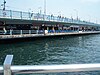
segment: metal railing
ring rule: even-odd
[[[32,34],[41,34],[54,33],[70,33],[74,32],[72,33],[76,32],[80,32],[81,31],[78,29],[74,30],[7,30],[6,33],[2,30],[2,32],[0,32],[0,35],[19,35]],[[92,30],[94,29],[88,30],[89,29],[85,30],[81,30],[83,32],[91,32],[100,31],[95,29],[96,30]]]
[[[4,31],[0,32],[1,35],[17,35],[30,34],[39,34],[52,33],[66,33],[79,32],[79,29],[75,30],[7,30],[6,33]],[[92,30],[80,30],[83,32],[91,32],[89,31],[94,32],[99,30],[94,30],[90,29]]]
[[[79,24],[92,25],[96,25],[94,26],[98,25],[96,26],[100,25],[98,24],[85,21],[83,21],[75,19],[71,18],[73,19],[70,19],[66,17],[58,16],[50,15],[46,15],[38,13],[26,12],[19,11],[5,10],[0,9],[0,17],[3,18],[17,19],[21,19],[30,20],[41,20],[45,21],[43,20],[48,21],[59,22],[72,23]]]
[[[38,73],[53,73],[68,72],[73,72],[88,71],[100,71],[100,64],[74,64],[60,65],[25,65],[21,66],[15,65],[16,66],[11,66],[12,58],[13,60],[13,55],[7,55],[5,61],[4,60],[4,65],[2,66],[0,66],[0,73],[4,73],[4,75],[19,74],[23,74]]]

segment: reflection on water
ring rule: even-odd
[[[33,40],[28,42],[24,42],[9,44],[1,44],[0,47],[0,60],[1,60],[0,64],[2,65],[5,57],[7,54],[12,54],[14,55],[14,59],[13,62],[16,66],[17,64],[20,65],[28,65],[26,64],[31,65],[29,64],[34,65],[36,65],[41,64],[39,65],[52,64],[70,64],[87,63],[100,63],[100,35],[86,35],[84,36],[69,36],[63,37],[65,36],[61,37],[45,38],[37,40]],[[88,74],[87,72],[83,72],[79,74],[84,75],[86,75],[84,74],[90,75],[94,73],[98,75],[99,75],[100,72],[96,72],[90,73]],[[73,75],[73,73],[69,73],[67,74],[69,75]],[[67,73],[63,73],[63,75],[66,75]],[[74,72],[74,75],[77,75],[77,73],[75,74]],[[55,75],[57,75],[56,73]],[[60,75],[59,73],[58,75]]]

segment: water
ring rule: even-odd
[[[21,42],[10,44],[0,44],[0,65],[2,65],[5,57],[8,54],[12,54],[14,55],[13,64],[16,65],[44,65],[51,64],[49,65],[54,64],[52,65],[57,64],[77,64],[81,63],[79,64],[86,63],[100,63],[100,35],[85,35],[81,36],[69,36],[57,37],[45,38],[37,40],[34,40],[26,42]],[[96,72],[98,71],[94,72],[87,72],[71,73],[63,73],[45,74],[48,75],[100,75],[100,72]]]

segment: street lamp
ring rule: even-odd
[[[46,0],[44,0],[44,15],[46,15]]]
[[[4,5],[3,10],[5,10],[5,7],[6,1],[4,0]]]
[[[42,12],[41,8],[42,9],[40,6],[38,9],[39,10],[38,13],[41,14]]]
[[[89,22],[91,22],[91,17],[92,16],[88,15],[89,19]]]
[[[78,12],[75,8],[74,10],[76,13],[76,19],[78,20],[79,19],[78,16]]]
[[[44,13],[43,20],[45,20],[46,12],[46,0],[44,0]]]
[[[98,22],[96,18],[96,20],[96,25]]]

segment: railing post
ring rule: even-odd
[[[39,32],[39,30],[36,30],[37,35]]]
[[[31,30],[29,30],[29,34],[31,34]]]
[[[23,33],[23,31],[21,29],[20,32],[21,36]]]
[[[20,12],[20,16],[22,20],[22,12]]]
[[[13,57],[13,55],[7,55],[6,57],[3,65],[4,69],[4,75],[11,75],[12,74],[11,71],[11,65]]]
[[[12,31],[14,30],[10,29],[10,35],[12,35]]]

